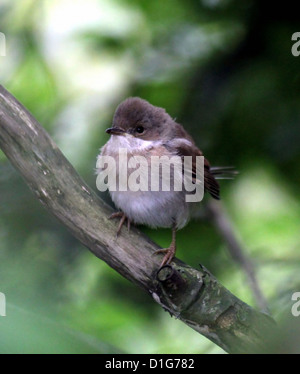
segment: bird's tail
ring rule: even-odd
[[[238,173],[238,172],[234,167],[230,166],[226,167],[210,167],[210,172],[214,177],[216,179],[234,179],[234,178]]]

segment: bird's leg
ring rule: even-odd
[[[174,257],[176,252],[176,225],[174,224],[172,228],[172,241],[169,247],[169,248],[160,249],[155,251],[154,253],[157,254],[165,253],[165,256],[164,256],[161,264],[160,267],[170,264]]]
[[[129,232],[130,230],[130,220],[126,217],[125,213],[121,212],[116,212],[112,214],[108,217],[108,219],[119,218],[121,218],[120,221],[117,231],[116,235],[118,238],[118,236],[125,221],[127,218],[127,227]]]

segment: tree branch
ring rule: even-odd
[[[225,288],[202,265],[198,271],[175,259],[171,266],[167,266],[158,271],[161,258],[152,254],[159,247],[134,227],[129,233],[124,229],[116,240],[116,224],[107,218],[111,212],[111,208],[100,199],[97,195],[80,177],[47,133],[24,107],[8,92],[0,85],[0,146],[7,157],[23,177],[28,185],[40,202],[66,226],[76,238],[96,255],[123,276],[136,284],[152,295],[154,300],[176,317],[229,352],[262,352],[275,325],[274,321],[266,315],[255,310],[234,296]]]

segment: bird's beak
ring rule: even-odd
[[[113,135],[123,135],[125,134],[125,130],[122,129],[117,127],[114,127],[106,129],[106,133]]]

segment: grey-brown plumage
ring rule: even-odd
[[[145,100],[136,97],[132,97],[125,100],[119,105],[114,115],[113,122],[113,127],[124,129],[135,136],[145,140],[155,140],[164,139],[164,145],[167,149],[175,146],[169,142],[174,139],[187,139],[192,144],[179,143],[174,152],[180,156],[192,156],[194,160],[193,165],[195,169],[195,162],[196,156],[202,156],[203,154],[194,143],[193,139],[181,125],[175,122],[167,112],[162,108],[154,106]],[[222,175],[222,168],[219,168],[217,174],[210,166],[209,161],[205,158],[204,165],[204,189],[210,193],[215,199],[220,199],[220,187],[214,176],[217,175]],[[139,126],[144,126],[144,132],[140,134],[134,130]]]
[[[101,155],[113,156],[118,163],[118,152],[120,148],[126,148],[129,156],[143,155],[150,163],[151,156],[166,156],[171,157],[175,155],[182,157],[187,156],[192,156],[192,174],[195,182],[196,174],[196,157],[204,155],[195,144],[192,138],[183,127],[179,124],[162,108],[154,106],[145,100],[135,97],[124,100],[118,107],[114,115],[112,127],[106,130],[112,136],[102,149]],[[175,231],[186,224],[190,216],[191,203],[187,203],[185,197],[185,191],[155,191],[150,190],[146,191],[110,191],[112,199],[118,208],[124,213],[118,231],[119,232],[126,217],[129,221],[154,227],[172,227],[173,231],[172,242],[169,248],[158,253],[165,253],[162,264],[169,264],[174,256],[176,247],[175,240]],[[215,199],[220,199],[220,188],[216,178],[222,176],[225,170],[229,174],[229,169],[211,168],[208,160],[204,159],[204,189]]]

